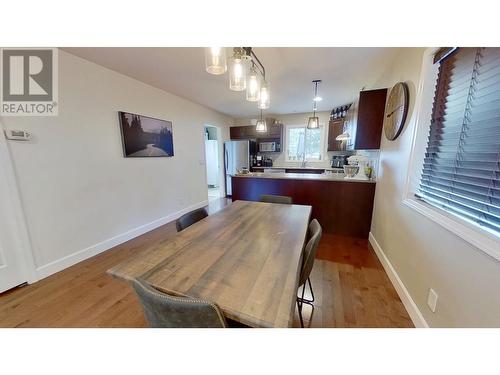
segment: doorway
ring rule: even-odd
[[[5,137],[2,124],[0,122],[0,293],[24,283],[35,281],[33,260],[29,246],[29,241],[16,183],[14,171],[7,141]]]
[[[208,198],[209,201],[217,199],[221,197],[223,193],[222,188],[220,183],[221,177],[220,149],[219,145],[220,141],[219,129],[215,126],[205,125],[204,128],[206,171]]]

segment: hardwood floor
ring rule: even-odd
[[[129,285],[106,274],[107,270],[132,254],[142,251],[156,242],[166,240],[176,232],[175,223],[171,222],[165,225],[31,285],[25,286],[0,294],[0,327],[146,327],[143,314],[135,295]],[[302,308],[305,327],[413,327],[411,320],[376,256],[367,241],[323,234],[318,254],[311,276],[316,301],[314,309],[307,305]],[[212,213],[230,203],[229,199],[210,200],[208,212]],[[293,327],[300,327],[297,311]],[[310,296],[308,289],[306,295]]]

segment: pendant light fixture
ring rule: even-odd
[[[350,134],[347,132],[343,132],[343,133],[338,135],[335,139],[338,141],[345,141],[350,139]]]
[[[208,73],[217,75],[222,74],[229,70],[229,88],[233,91],[246,91],[246,100],[253,102],[257,102],[258,109],[268,109],[270,106],[270,96],[269,87],[266,81],[266,72],[264,66],[254,52],[251,47],[232,47],[232,56],[226,60],[226,49],[219,47],[205,48],[205,68]],[[247,74],[248,67],[249,69],[248,76]]]
[[[218,75],[225,73],[227,69],[226,55],[225,48],[219,47],[210,47],[205,49],[205,59],[206,71],[211,74]]]
[[[318,84],[322,81],[320,80],[313,80],[314,87],[313,106],[313,116],[309,117],[307,127],[307,129],[318,129],[319,127],[319,118],[316,116],[317,104],[318,101],[323,100],[318,95]]]
[[[240,47],[234,47],[233,50],[233,55],[230,60],[229,65],[230,63],[229,69],[230,79],[229,88],[234,91],[242,91],[246,89],[247,82],[246,81],[246,72],[245,51]]]
[[[263,115],[262,110],[261,108],[260,114],[260,118],[261,119],[257,120],[256,127],[256,132],[261,133],[266,133],[267,131],[267,126],[266,122],[263,118]]]
[[[258,104],[258,108],[261,109],[268,109],[270,106],[270,96],[269,87],[266,81],[265,80],[261,83],[260,94],[260,98]]]
[[[343,133],[339,134],[335,139],[338,141],[346,141],[350,139],[350,135],[347,131],[346,127],[346,123],[344,121]]]
[[[259,101],[260,97],[260,78],[258,73],[255,67],[255,65],[252,61],[252,66],[248,75],[246,93],[246,100],[251,102],[255,102]]]

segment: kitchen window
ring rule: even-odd
[[[300,162],[304,161],[313,162],[323,161],[324,129],[324,125],[317,129],[307,129],[305,125],[288,125],[286,128],[286,160],[292,162]]]
[[[500,236],[500,48],[440,48],[428,57],[428,68],[423,70],[424,83],[422,87],[419,120],[410,169],[405,204],[417,210],[496,258],[500,259],[497,240]]]

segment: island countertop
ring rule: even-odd
[[[333,174],[287,173],[258,173],[251,173],[234,175],[231,179],[232,201],[241,200],[259,201],[264,194],[291,196],[293,204],[308,205],[312,207],[312,218],[316,218],[320,223],[324,232],[343,236],[367,239],[370,230],[374,197],[376,185],[375,181],[367,181],[347,179]]]
[[[312,167],[308,166],[304,167],[298,166],[279,166],[276,165],[272,166],[252,166],[251,168],[256,170],[273,169],[282,169],[303,170],[324,171],[343,171],[343,168],[320,167]]]
[[[335,173],[321,174],[299,173],[261,173],[263,172],[252,173],[252,172],[247,174],[240,174],[232,175],[232,177],[241,178],[273,179],[300,180],[308,180],[331,181],[341,182],[370,183],[375,184],[377,182],[374,180],[367,180],[345,179],[344,177],[340,177]]]

